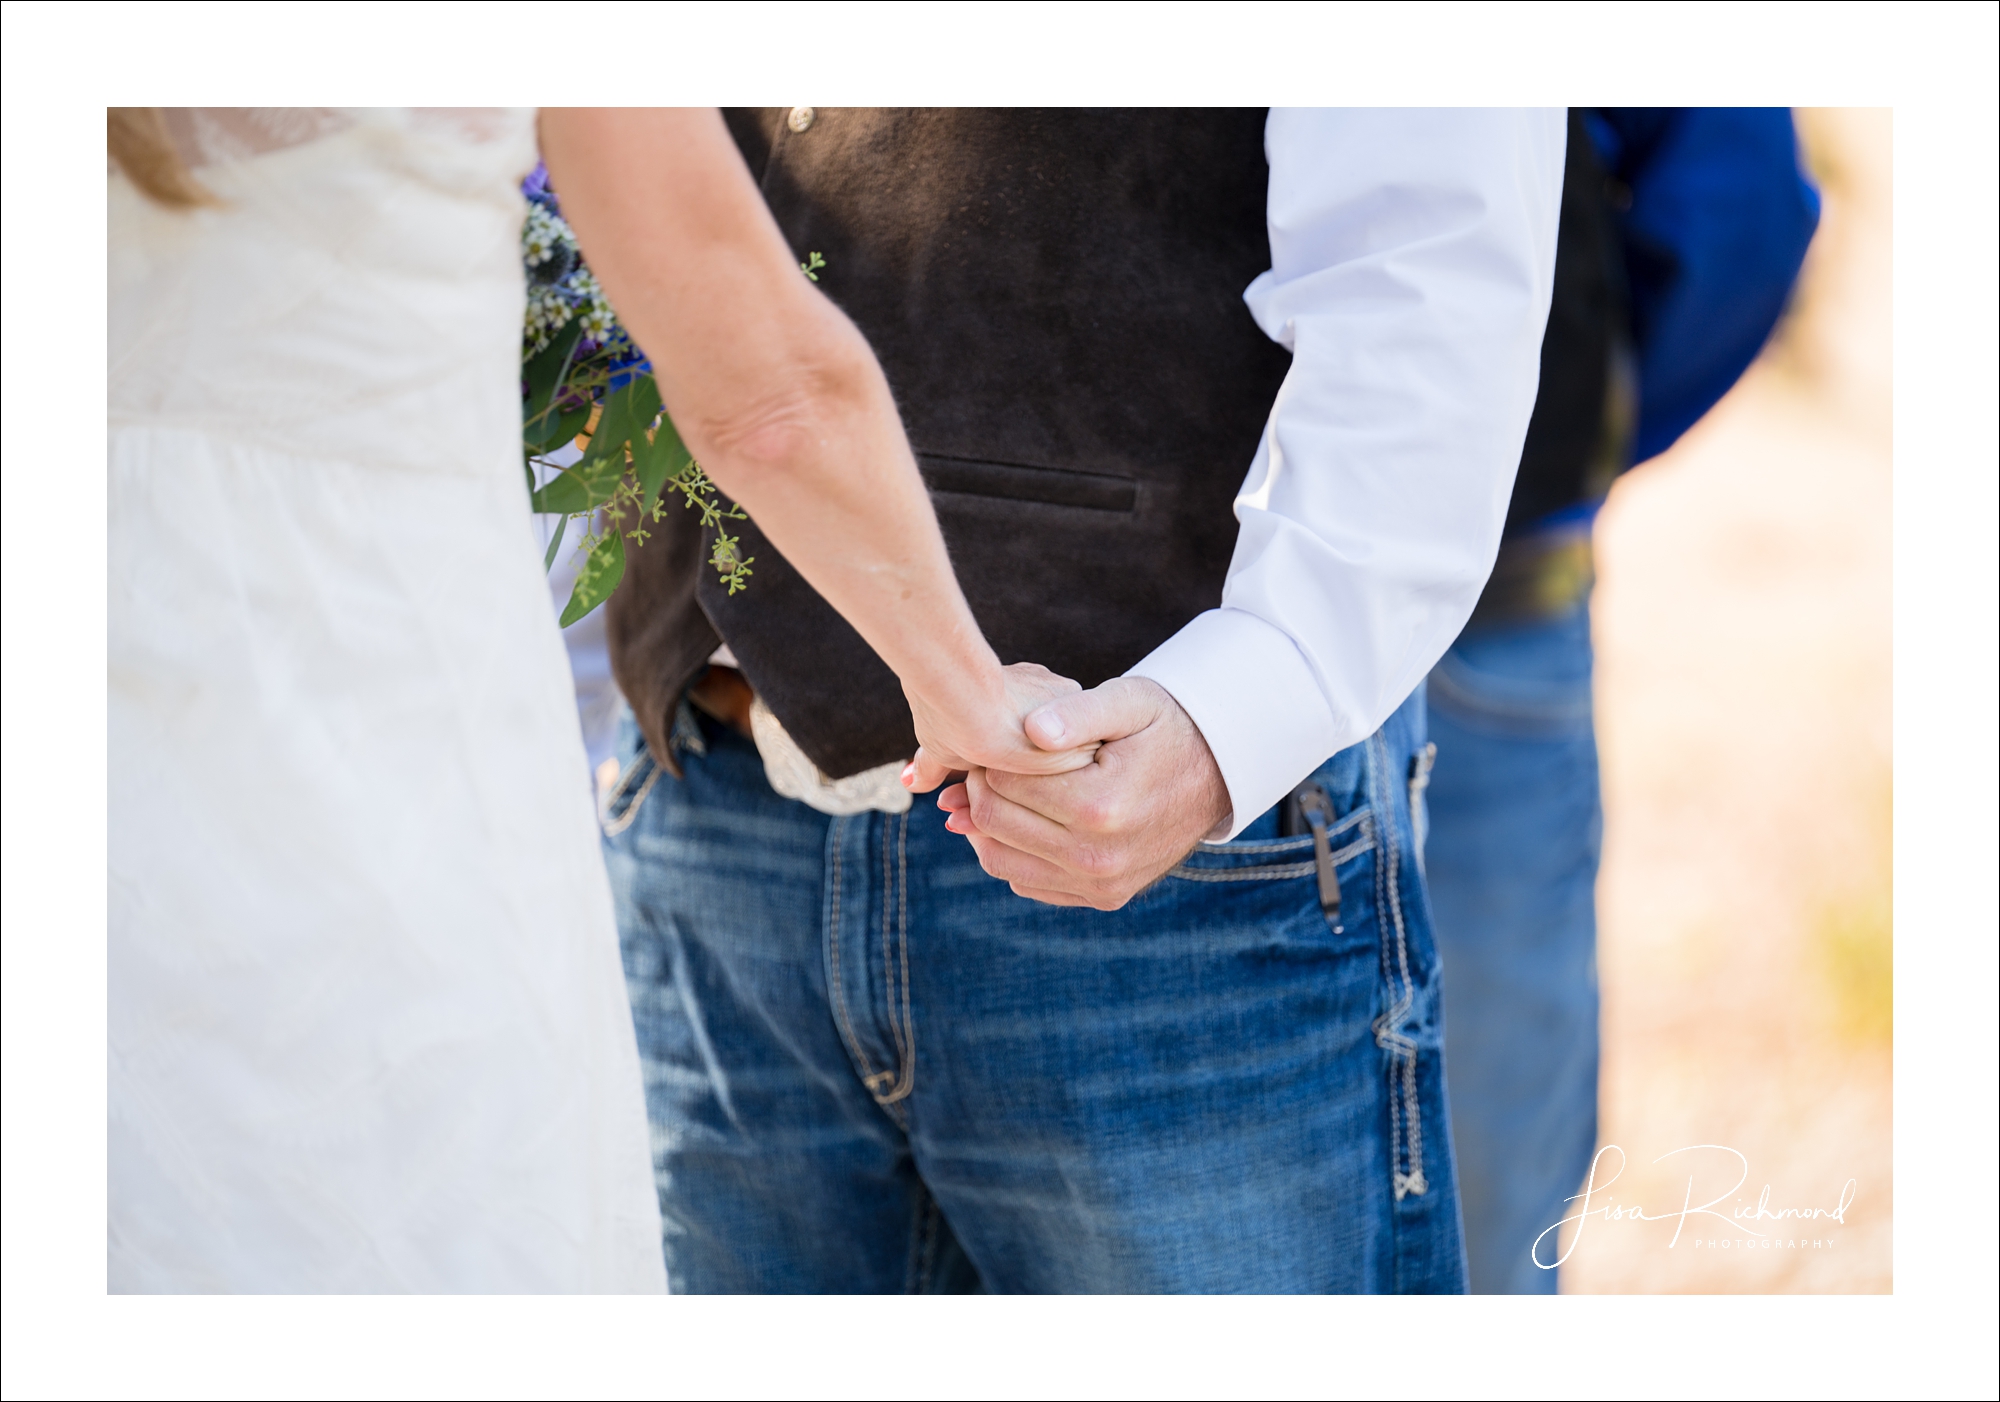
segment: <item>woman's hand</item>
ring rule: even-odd
[[[905,687],[920,743],[919,752],[903,772],[903,784],[914,792],[927,792],[974,769],[994,769],[1013,773],[1042,775],[1068,772],[1090,764],[1098,743],[1054,752],[1038,748],[1023,731],[1023,718],[1046,702],[1081,691],[1080,684],[1034,663],[1019,663],[999,669],[999,685],[986,694],[928,699],[907,683]]]

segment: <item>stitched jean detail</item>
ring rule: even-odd
[[[874,1071],[856,1033],[846,997],[842,959],[842,913],[841,902],[844,837],[851,818],[835,817],[829,826],[827,838],[827,891],[828,913],[823,922],[828,965],[828,996],[844,1041],[857,1071],[872,1093],[882,1073]]]
[[[1378,908],[1387,912],[1388,920],[1378,919],[1385,982],[1391,1006],[1374,1021],[1375,1041],[1390,1055],[1391,1181],[1396,1200],[1429,1190],[1424,1168],[1421,1113],[1416,1083],[1417,1044],[1402,1030],[1415,1002],[1408,936],[1404,918],[1397,845],[1392,842],[1376,865]],[[1385,738],[1379,731],[1367,741],[1371,784],[1376,801],[1386,809],[1392,800],[1389,779],[1392,767]]]
[[[879,1103],[889,1107],[905,1099],[915,1086],[916,1038],[910,1004],[907,847],[908,811],[891,820],[886,816],[881,820],[884,893],[882,919],[882,961],[886,1012],[897,1054],[897,1074],[885,1090],[873,1090]],[[889,830],[894,827],[894,873],[891,868]],[[887,893],[894,889],[893,911]]]
[[[832,819],[828,829],[826,902],[823,927],[829,1001],[855,1070],[870,1096],[900,1127],[908,1126],[904,1103],[916,1085],[916,1037],[911,1005],[908,935],[908,815],[865,813]],[[855,869],[862,862],[877,870],[866,874]]]
[[[1167,873],[1170,878],[1202,882],[1224,882],[1289,880],[1315,876],[1317,863],[1308,855],[1305,860],[1213,868],[1198,867],[1185,860]],[[1331,852],[1330,860],[1337,869],[1376,848],[1372,817],[1364,808],[1343,821],[1333,831],[1360,829],[1353,839]],[[1310,853],[1312,840],[1309,835],[1303,839],[1288,839],[1281,842],[1249,844],[1244,850],[1250,852],[1282,850],[1288,853],[1296,850],[1302,840],[1306,852]]]
[[[1311,854],[1314,840],[1309,832],[1292,836],[1266,840],[1240,837],[1231,841],[1219,843],[1202,842],[1189,855],[1189,862],[1201,858],[1236,858],[1258,854]],[[1338,845],[1352,829],[1372,822],[1370,808],[1363,806],[1343,816],[1328,827],[1328,839]]]
[[[1429,824],[1427,793],[1438,749],[1434,742],[1427,742],[1413,758],[1410,765],[1408,785],[1408,797],[1413,833],[1414,854],[1420,876],[1424,875]]]

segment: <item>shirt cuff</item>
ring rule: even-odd
[[[1125,674],[1153,680],[1168,691],[1198,727],[1219,768],[1232,803],[1232,814],[1203,840],[1227,841],[1278,802],[1340,748],[1338,723],[1305,657],[1287,634],[1254,614],[1226,607],[1199,615]]]

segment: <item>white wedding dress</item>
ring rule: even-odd
[[[530,112],[216,111],[175,114],[176,136],[219,205],[180,213],[154,205],[116,173],[109,185],[109,1277],[112,1291],[655,1291],[665,1285],[638,1061],[570,682],[535,547],[519,449],[523,202],[515,186],[535,160]]]

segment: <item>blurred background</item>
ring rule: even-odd
[[[1603,1059],[1599,1144],[1620,1146],[1625,1162],[1610,1198],[1654,1212],[1682,1205],[1692,1160],[1669,1153],[1693,1145],[1728,1145],[1748,1158],[1748,1181],[1717,1210],[1752,1205],[1768,1183],[1771,1205],[1835,1207],[1852,1179],[1845,1225],[1818,1230],[1821,1248],[1726,1250],[1697,1246],[1671,1222],[1591,1220],[1559,1274],[1563,1292],[1877,1292],[1891,1289],[1891,118],[1888,109],[1801,109],[1798,130],[1825,205],[1793,305],[1764,354],[1728,397],[1669,452],[1622,477],[1598,520],[1596,709],[1604,787],[1605,849],[1599,892]],[[1700,1168],[1696,1204],[1729,1186],[1713,1150]]]

